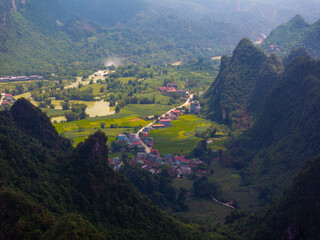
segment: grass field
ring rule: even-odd
[[[94,89],[93,90],[93,94],[94,96],[101,95],[105,95],[102,93],[100,93],[100,88],[104,85],[102,85],[98,83],[94,83],[92,84],[86,85],[81,87],[80,90],[80,91],[84,91],[90,88]]]
[[[42,111],[46,113],[48,117],[54,117],[63,116],[66,114],[64,113],[71,112],[73,111],[69,110],[61,110],[57,109],[45,108],[41,108]]]
[[[197,128],[201,128],[208,127],[212,124],[210,121],[200,118],[194,115],[184,115],[180,116],[178,120],[172,121],[172,128],[166,128],[157,130],[153,130],[150,134],[150,136],[155,138],[155,143],[154,148],[159,150],[161,154],[170,153],[187,153],[193,150],[196,145],[201,139],[195,136],[195,132]]]

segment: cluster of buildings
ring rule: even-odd
[[[1,78],[0,77],[0,82],[6,82],[23,81],[35,80],[39,80],[43,79],[43,77],[38,75],[34,75],[30,76],[9,76]]]
[[[204,163],[198,159],[190,159],[192,160],[187,159],[182,155],[177,155],[175,156],[171,154],[165,154],[164,157],[161,157],[158,150],[154,149],[149,153],[138,153],[136,158],[131,160],[130,164],[134,165],[135,164],[140,164],[141,168],[146,170],[154,174],[158,174],[162,172],[162,166],[167,165],[171,166],[169,174],[173,177],[180,177],[189,175],[193,173],[197,173],[196,168],[198,165]],[[203,172],[200,173],[210,174],[212,172],[208,171]]]
[[[14,103],[15,101],[13,98],[12,94],[9,94],[1,93],[0,106],[3,104],[10,104],[10,105]]]
[[[150,137],[148,137],[148,133],[150,132],[146,132],[147,130],[144,132],[142,132],[142,135],[141,140],[136,137],[138,136],[134,133],[129,132],[121,134],[118,135],[117,140],[117,141],[121,143],[125,143],[128,147],[130,149],[134,149],[132,148],[137,147],[139,152],[145,152],[146,150],[141,141],[143,141],[148,147],[152,148],[154,143],[154,139]],[[147,129],[149,129],[148,127]]]
[[[174,109],[161,116],[158,124],[149,125],[143,128],[141,133],[137,134],[129,132],[118,135],[117,141],[128,144],[129,148],[138,147],[138,152],[136,158],[130,160],[129,164],[139,164],[141,168],[151,172],[153,174],[158,174],[162,172],[162,166],[167,165],[171,166],[170,175],[174,177],[180,177],[189,175],[193,173],[200,174],[210,174],[211,170],[198,170],[197,166],[204,163],[198,159],[187,159],[182,155],[173,155],[168,153],[161,157],[159,151],[156,149],[152,149],[154,145],[154,138],[148,136],[153,129],[172,127],[172,121],[177,120],[179,116],[183,114],[183,110]],[[195,113],[199,113],[201,109],[199,100],[190,100],[190,112]],[[113,159],[109,159],[109,165],[117,172],[123,164],[119,158],[115,158]],[[175,88],[176,84],[168,84],[167,87],[161,87],[161,89],[167,89]],[[150,149],[150,151],[146,151],[146,147]]]
[[[184,113],[180,110],[175,109],[167,113],[159,120],[159,124],[156,124],[151,127],[158,129],[164,128],[171,127],[172,127],[172,121],[177,120],[179,115],[180,116]]]
[[[175,94],[182,95],[182,96],[186,94],[186,91],[184,90],[178,90],[178,85],[176,84],[168,83],[166,86],[158,87],[158,90],[163,94],[169,95],[171,94]]]
[[[113,170],[118,172],[123,165],[124,165],[122,161],[121,161],[119,157],[116,157],[112,159],[108,159],[108,164]]]

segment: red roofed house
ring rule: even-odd
[[[177,116],[181,114],[181,111],[179,110],[174,110],[171,112]]]
[[[158,124],[160,125],[153,125],[152,127],[156,129],[160,129],[166,127],[162,124]]]
[[[133,144],[136,145],[141,145],[141,142],[139,141],[134,141]]]
[[[168,87],[158,87],[158,88],[162,93],[166,93],[168,89],[166,88]]]
[[[159,157],[160,157],[160,154],[158,150],[156,149],[152,149],[150,153],[153,155],[155,155]]]
[[[164,125],[164,127],[171,127],[172,126],[171,121],[171,119],[161,119],[160,121],[160,125]]]

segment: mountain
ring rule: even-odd
[[[290,240],[319,239],[318,233],[320,217],[319,203],[320,195],[320,189],[319,185],[320,177],[320,158],[318,157],[309,160],[294,179],[292,184],[286,190],[281,197],[253,215],[242,221],[239,221],[233,225],[235,239],[258,240],[277,239]]]
[[[9,75],[22,75],[43,74],[46,78],[50,78],[51,74],[75,76],[80,75],[82,71],[103,68],[103,59],[116,54],[125,57],[142,54],[150,51],[152,44],[147,42],[142,36],[128,29],[112,29],[106,28],[99,24],[90,21],[74,13],[70,12],[58,1],[41,0],[19,1],[4,0],[1,3],[3,7],[0,12],[1,21],[0,32],[0,76]]]
[[[155,12],[149,12],[140,14],[127,24],[129,28],[134,30],[145,36],[153,42],[157,42],[160,49],[172,53],[176,56],[181,58],[185,57],[192,58],[196,56],[206,56],[208,57],[217,56],[231,52],[233,48],[242,37],[246,36],[247,32],[245,28],[242,28],[235,24],[227,23],[206,18],[202,19],[186,18],[175,13],[175,11],[166,9],[160,9]]]
[[[70,0],[68,1],[61,1],[61,4],[66,7],[68,11],[81,16],[92,21],[95,21],[109,27],[113,27],[120,23],[122,24],[127,22],[133,18],[141,12],[146,10],[149,6],[149,2],[145,0],[110,0],[106,1],[102,0],[90,0],[92,1],[84,0]]]
[[[73,230],[75,234],[75,239],[83,239],[82,235],[93,240],[95,235],[100,239],[129,239],[207,239],[207,234],[200,231],[199,227],[195,225],[187,225],[161,211],[153,205],[149,199],[141,194],[126,177],[111,170],[107,165],[108,157],[107,138],[104,133],[98,132],[93,135],[73,149],[68,141],[59,136],[47,117],[40,110],[24,99],[19,99],[9,111],[0,112],[0,199],[2,208],[6,212],[0,211],[1,220],[0,235],[7,239],[12,239],[14,235],[22,239],[64,239]],[[29,209],[22,212],[21,209]]]
[[[287,66],[295,60],[296,58],[301,57],[311,57],[311,56],[307,48],[303,47],[297,47],[299,48],[292,49],[289,54],[288,54],[284,57],[282,61],[284,66]]]
[[[276,52],[282,57],[289,53],[293,49],[299,47],[306,47],[310,53],[314,58],[320,58],[320,48],[318,43],[320,35],[320,20],[313,24],[309,24],[299,15],[297,15],[288,22],[281,25],[271,32],[269,36],[264,41],[260,47],[269,53]]]
[[[62,240],[67,236],[77,240],[84,239],[93,239],[102,240],[106,239],[104,233],[98,231],[90,222],[83,219],[80,215],[74,214],[68,214],[58,218],[51,214],[44,208],[31,201],[21,194],[10,190],[4,190],[0,192],[0,202],[1,206],[0,217],[1,221],[0,230],[0,235],[1,239],[58,239]]]
[[[320,140],[320,127],[318,119],[320,115],[320,109],[319,105],[320,97],[320,61],[307,57],[300,57],[287,66],[279,81],[275,85],[267,96],[261,113],[252,128],[245,132],[237,139],[231,143],[228,149],[236,165],[245,166],[242,176],[244,183],[251,183],[261,187],[269,189],[271,192],[278,193],[285,188],[292,178],[304,164],[306,159],[316,156],[320,153],[320,147],[318,143]]]
[[[248,128],[254,119],[259,113],[264,101],[265,97],[283,71],[282,62],[274,55],[268,56],[252,44],[249,39],[242,39],[237,46],[233,53],[232,57],[222,57],[219,74],[206,93],[203,100],[204,105],[202,113],[212,120],[234,126],[234,128]]]

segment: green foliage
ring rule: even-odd
[[[164,177],[160,175],[153,175],[149,172],[137,167],[127,165],[121,168],[120,173],[125,175],[139,190],[141,193],[146,195],[153,203],[155,205],[165,210],[180,211],[184,209],[185,205],[184,201],[186,192],[180,190],[178,195],[178,191],[171,185],[172,181],[168,178]]]
[[[319,119],[320,110],[319,106],[320,96],[319,61],[306,57],[302,57],[297,59],[287,67],[281,79],[270,93],[266,99],[265,105],[261,114],[253,127],[228,146],[229,152],[235,160],[243,162],[248,166],[243,172],[243,180],[247,183],[261,184],[265,185],[272,186],[272,192],[279,192],[285,187],[288,182],[304,164],[305,159],[318,155],[320,153],[319,140]]]
[[[1,195],[5,187],[11,187],[26,195],[29,200],[35,202],[41,206],[39,210],[33,207],[25,207],[18,201],[9,200],[8,203],[14,208],[24,208],[15,212],[26,215],[21,222],[14,211],[8,210],[9,214],[1,212],[1,229],[4,225],[5,229],[0,231],[10,234],[18,234],[18,239],[64,239],[71,231],[74,235],[74,239],[103,239],[102,231],[110,239],[126,239],[130,238],[151,239],[205,239],[206,235],[201,233],[197,226],[186,225],[162,212],[152,205],[151,201],[140,194],[136,188],[122,175],[115,172],[108,167],[108,149],[106,144],[107,138],[104,133],[98,132],[86,139],[84,143],[80,143],[76,149],[72,149],[69,142],[58,135],[47,117],[30,103],[24,99],[19,99],[11,108],[10,112],[0,112],[0,163]],[[49,225],[51,227],[42,227],[41,218],[51,212],[60,218]],[[7,219],[7,215],[14,214],[14,218]],[[68,213],[76,213],[81,215],[73,215]],[[89,220],[94,226],[90,225]],[[165,184],[161,186],[170,186]]]
[[[269,53],[276,52],[282,57],[290,53],[292,49],[303,46],[307,48],[311,55],[315,58],[320,58],[320,50],[318,42],[320,29],[320,20],[311,25],[305,22],[305,20],[299,15],[297,15],[288,22],[281,25],[271,32],[267,39],[266,38],[261,47]]]
[[[202,176],[202,177],[196,180],[193,184],[193,192],[195,196],[202,198],[211,198],[211,196],[215,196],[213,197],[218,198],[221,194],[222,193],[221,186],[220,186],[216,183],[208,180],[208,178],[204,176]]]
[[[320,217],[319,209],[317,206],[319,202],[320,192],[319,184],[317,184],[320,180],[320,157],[308,160],[303,168],[295,178],[293,182],[282,195],[281,197],[253,215],[242,221],[236,222],[232,227],[233,231],[232,236],[242,236],[236,239],[260,240],[275,239],[317,239]]]
[[[283,70],[281,61],[274,55],[267,57],[260,49],[256,47],[247,39],[243,39],[239,43],[233,53],[232,58],[225,56],[222,57],[219,75],[206,93],[203,100],[204,105],[203,112],[206,116],[212,120],[227,124],[236,128],[245,129],[249,127],[253,121],[253,119],[258,113],[263,104],[265,97],[279,77]]]

